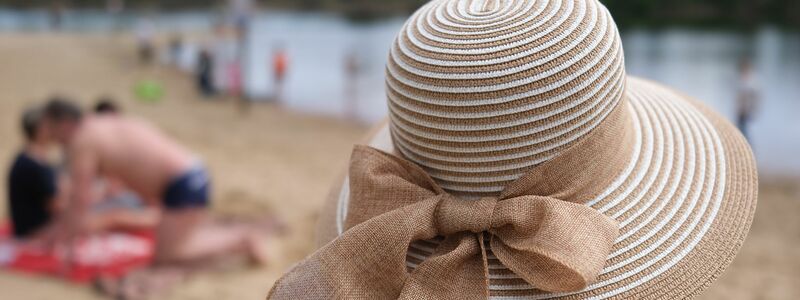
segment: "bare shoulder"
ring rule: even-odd
[[[96,143],[97,135],[92,133],[95,131],[85,127],[77,131],[74,136],[70,141],[68,145],[68,150],[73,154],[86,151],[92,148]]]
[[[106,133],[112,127],[106,121],[95,118],[91,118],[84,121],[79,130],[76,131],[74,136],[69,144],[69,149],[78,149],[85,150],[90,149],[99,144],[107,134]]]

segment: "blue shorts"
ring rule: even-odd
[[[164,195],[163,201],[164,205],[167,209],[178,209],[189,208],[208,207],[209,199],[210,182],[208,174],[204,167],[198,165],[188,170],[184,173],[176,178],[168,185]]]

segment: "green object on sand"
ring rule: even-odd
[[[134,85],[134,93],[138,100],[145,102],[154,103],[159,102],[162,98],[164,94],[164,90],[163,85],[153,80],[142,80]]]

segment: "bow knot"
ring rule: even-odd
[[[341,236],[320,249],[277,282],[270,295],[275,298],[292,299],[302,295],[317,299],[343,298],[388,299],[394,298],[411,299],[484,299],[489,296],[488,254],[484,244],[484,235],[490,234],[489,244],[492,252],[503,265],[529,284],[541,290],[552,292],[578,291],[595,280],[601,270],[618,234],[616,222],[590,207],[543,195],[534,195],[519,180],[497,198],[488,197],[477,200],[463,200],[447,193],[418,166],[409,161],[372,148],[362,146],[355,148],[350,167],[350,200],[346,224],[348,228]],[[439,246],[409,274],[406,267],[406,254],[412,241],[431,239],[437,236],[445,237]]]
[[[445,236],[460,232],[467,232],[478,233],[489,230],[492,226],[492,216],[498,200],[492,197],[485,197],[478,200],[466,200],[460,199],[448,194],[442,194],[435,212],[436,228],[439,235]]]

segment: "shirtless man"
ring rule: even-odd
[[[42,109],[36,107],[25,110],[21,124],[26,140],[25,147],[17,156],[9,173],[8,190],[8,197],[15,237],[30,242],[46,242],[51,238],[63,212],[65,199],[69,192],[69,178],[59,175],[57,169],[50,164],[48,154],[52,144],[50,131],[42,123]],[[100,211],[96,203],[82,221],[82,226],[86,232],[98,232],[110,230],[117,230],[151,228],[157,224],[159,216],[158,209],[136,209],[111,207]],[[101,201],[106,201],[101,197],[96,197]]]
[[[62,100],[53,100],[46,105],[44,112],[46,121],[57,141],[65,147],[73,186],[66,220],[67,238],[83,232],[80,221],[86,213],[88,203],[91,203],[91,185],[95,178],[105,176],[117,179],[141,197],[147,204],[163,207],[162,219],[157,227],[156,257],[158,263],[194,263],[225,255],[240,253],[246,255],[258,263],[265,263],[268,258],[262,236],[256,232],[252,226],[238,225],[214,225],[207,222],[209,199],[209,178],[205,169],[193,155],[146,122],[122,116],[84,116],[76,105]]]

